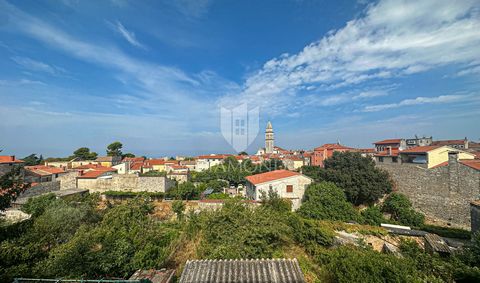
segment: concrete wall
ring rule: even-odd
[[[120,175],[116,174],[111,177],[113,178],[103,179],[102,178],[96,179],[77,179],[77,187],[80,189],[87,189],[91,192],[120,191],[126,191],[139,192],[143,191],[152,192],[166,192],[173,184],[173,182],[167,178],[163,177],[139,177],[136,175]]]
[[[431,169],[427,169],[426,165],[410,164],[406,163],[402,164],[385,164],[377,163],[377,166],[388,171],[394,180],[396,190],[408,196],[417,210],[434,219],[444,222],[450,223],[454,226],[466,228],[470,228],[470,202],[479,198],[480,194],[480,172],[474,169],[454,161],[452,161],[449,165]]]

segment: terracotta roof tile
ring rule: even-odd
[[[374,144],[393,144],[400,143],[402,139],[387,139],[385,140],[374,142]]]
[[[442,146],[416,146],[418,147],[413,147],[402,151],[402,153],[425,153],[438,148]]]
[[[478,170],[480,170],[480,160],[474,159],[470,160],[460,160],[459,162],[471,168]]]
[[[25,169],[42,176],[46,175],[57,174],[66,173],[63,169],[56,167],[47,166],[43,165],[37,165],[35,166],[26,166]]]
[[[249,182],[256,185],[257,184],[273,181],[294,176],[299,176],[303,174],[299,174],[301,173],[285,170],[274,170],[276,171],[272,171],[264,173],[248,176],[246,178]]]
[[[330,144],[325,144],[321,146],[314,149],[316,151],[320,151],[325,149],[328,150],[343,149],[347,150],[348,149],[354,149],[350,147],[349,147],[334,143]]]
[[[16,160],[15,156],[0,156],[0,164],[3,163],[22,163],[25,161],[17,159]]]

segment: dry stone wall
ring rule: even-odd
[[[427,169],[424,165],[408,164],[409,163],[397,164],[377,164],[377,166],[389,172],[395,183],[395,189],[399,192],[407,195],[412,202],[414,207],[429,217],[444,222],[450,223],[454,226],[466,228],[470,228],[470,202],[479,198],[480,194],[480,171],[474,169],[457,162],[451,162],[449,165],[431,169]]]
[[[106,179],[77,179],[77,187],[80,189],[87,189],[93,192],[119,191],[142,192],[165,192],[174,185],[174,182],[167,178],[163,177],[141,177],[133,174],[131,175],[113,175],[112,178]]]

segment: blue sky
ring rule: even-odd
[[[339,141],[350,146],[368,147],[377,139],[426,135],[439,139],[468,137],[473,140],[480,139],[480,3],[476,1],[451,1],[435,0],[413,1],[212,1],[207,0],[149,1],[8,1],[0,0],[0,146],[6,154],[26,155],[36,153],[46,156],[65,156],[83,145],[103,154],[107,144],[117,140],[124,143],[124,151],[151,156],[184,155],[234,151],[220,133],[220,107],[231,108],[247,102],[249,108],[260,107],[260,135],[248,149],[252,153],[263,144],[263,129],[267,120],[271,120],[276,134],[276,144],[286,148],[311,148],[326,143]]]

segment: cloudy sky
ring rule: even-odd
[[[339,141],[349,146],[368,147],[377,139],[433,135],[434,139],[461,138],[480,139],[480,2],[467,0],[377,1],[216,1],[212,0],[142,1],[115,0],[107,1],[0,1],[0,148],[6,154],[26,155],[36,153],[46,156],[63,156],[84,145],[103,154],[107,144],[117,140],[123,142],[126,151],[153,156],[234,152],[220,132],[220,107],[231,108],[247,102],[249,108],[260,107],[260,132],[271,119],[276,135],[276,144],[286,148],[311,148],[326,143]],[[248,150],[253,153],[264,141],[261,133]]]

